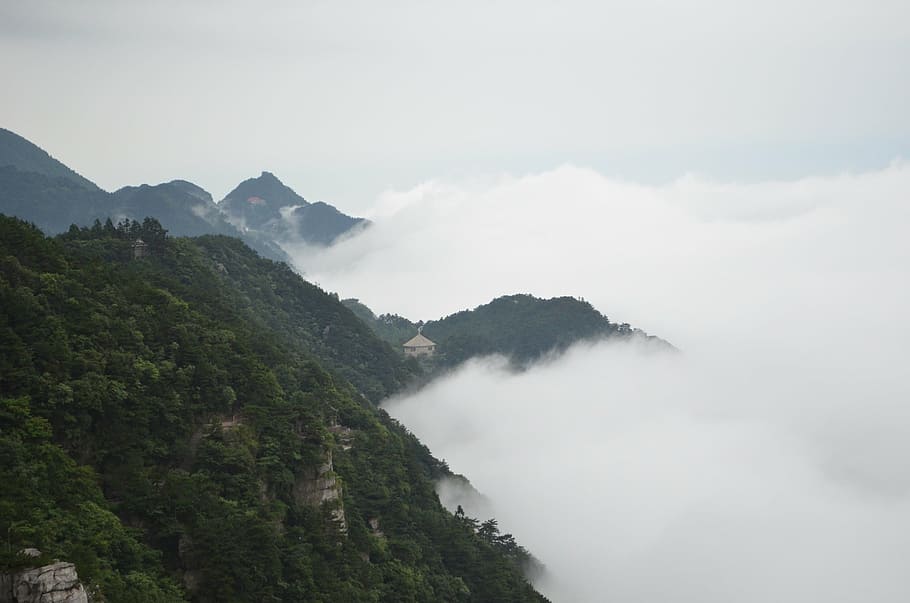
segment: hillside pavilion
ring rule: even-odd
[[[419,332],[416,336],[403,344],[404,353],[409,356],[419,357],[420,356],[433,356],[437,345]]]

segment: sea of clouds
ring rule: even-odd
[[[898,162],[874,172],[756,184],[718,183],[690,175],[662,187],[611,180],[591,170],[567,166],[544,173],[456,183],[428,182],[409,191],[386,193],[376,203],[368,230],[325,251],[296,250],[301,270],[328,289],[359,298],[378,312],[396,312],[415,320],[436,318],[508,293],[581,296],[616,321],[625,321],[672,342],[682,354],[647,354],[632,344],[582,344],[521,374],[511,373],[499,358],[478,359],[414,394],[387,401],[384,406],[487,497],[485,509],[547,565],[549,572],[537,586],[556,601],[684,602],[889,602],[910,600],[906,561],[910,556],[910,319],[910,164]]]

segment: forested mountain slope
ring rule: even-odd
[[[239,240],[227,237],[203,236],[192,241],[199,255],[191,260],[200,263],[196,271],[209,281],[184,282],[180,291],[185,298],[205,303],[211,307],[228,306],[232,312],[242,311],[247,323],[260,331],[274,333],[287,345],[316,357],[323,367],[336,372],[356,387],[359,392],[375,403],[397,391],[411,381],[420,370],[416,363],[406,361],[389,345],[380,339],[333,295],[306,281],[285,264],[261,258]],[[185,256],[178,261],[185,266],[190,259]],[[171,267],[175,271],[182,267],[175,262]]]
[[[52,179],[61,178],[81,187],[90,190],[98,189],[97,185],[54,158],[45,151],[18,134],[0,127],[0,167],[11,166],[23,172],[37,173],[48,177]]]
[[[154,220],[78,229],[53,239],[19,220],[0,217],[0,490],[0,532],[9,539],[0,556],[3,565],[18,563],[8,552],[35,546],[51,556],[74,561],[89,590],[110,601],[542,601],[519,571],[531,559],[512,537],[443,510],[434,491],[434,480],[449,472],[420,442],[357,391],[375,399],[400,387],[416,370],[372,334],[332,296],[303,281],[284,266],[262,260],[238,241],[221,236],[171,240]],[[150,257],[131,260],[131,242],[140,236],[149,243]]]
[[[437,354],[434,360],[437,366],[454,366],[472,357],[493,354],[501,354],[511,359],[515,365],[522,366],[534,361],[549,353],[563,351],[578,341],[616,337],[620,338],[637,337],[661,347],[672,349],[671,344],[624,323],[613,323],[588,302],[571,297],[542,299],[526,294],[515,294],[497,298],[472,310],[464,310],[438,320],[417,324],[395,314],[374,315],[367,306],[355,299],[344,300],[345,304],[373,329],[375,333],[397,348],[416,334],[418,326],[422,326],[422,333],[438,345]]]

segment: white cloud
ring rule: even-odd
[[[910,585],[901,561],[910,554],[910,386],[907,380],[910,290],[910,245],[905,232],[910,220],[910,164],[897,162],[875,172],[750,185],[717,183],[693,176],[659,187],[615,181],[590,170],[567,166],[544,173],[466,184],[435,182],[381,198],[372,229],[327,251],[299,259],[323,286],[359,297],[378,311],[398,311],[414,319],[431,319],[512,292],[582,295],[607,314],[665,337],[684,350],[680,357],[646,357],[620,345],[581,346],[561,359],[515,376],[493,361],[476,362],[408,398],[388,402],[388,409],[488,497],[499,520],[550,567],[552,580],[541,587],[560,601],[824,602],[839,601],[888,602],[910,598]]]
[[[689,176],[661,188],[608,179],[591,170],[567,166],[545,173],[468,184],[430,183],[402,193],[389,193],[380,198],[371,229],[323,253],[299,258],[301,269],[324,286],[360,298],[379,312],[397,312],[416,320],[436,318],[510,292],[583,296],[610,316],[658,333],[687,348],[711,337],[728,338],[740,328],[768,343],[774,343],[778,326],[791,327],[795,319],[814,323],[823,344],[835,334],[817,324],[837,320],[837,330],[902,328],[890,319],[908,298],[901,275],[910,260],[902,233],[910,211],[901,193],[910,189],[910,165],[898,162],[880,171],[830,178],[744,185],[720,184]]]
[[[500,524],[545,561],[551,579],[538,585],[556,601],[826,602],[831,601],[891,602],[908,598],[910,589],[901,561],[910,553],[910,500],[907,496],[909,413],[899,402],[910,398],[910,386],[877,381],[878,374],[864,375],[848,384],[825,375],[844,368],[819,362],[770,366],[745,349],[725,349],[664,359],[640,356],[621,345],[576,348],[561,361],[515,376],[487,363],[476,363],[408,399],[391,401],[386,407],[493,501]]]

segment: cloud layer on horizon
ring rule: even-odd
[[[590,169],[566,166],[544,173],[457,184],[430,181],[409,191],[384,193],[368,216],[374,224],[362,234],[323,251],[296,253],[299,265],[309,278],[343,295],[358,297],[378,313],[394,312],[415,320],[428,320],[484,303],[501,294],[528,292],[541,296],[572,295],[584,297],[612,318],[639,326],[686,349],[712,338],[737,338],[741,329],[753,342],[774,345],[776,325],[821,331],[821,344],[828,344],[826,324],[837,324],[837,331],[891,331],[897,339],[908,333],[907,323],[892,320],[908,302],[908,288],[902,285],[910,256],[903,232],[910,215],[904,192],[910,189],[910,163],[898,162],[878,171],[784,182],[730,185],[688,176],[664,186],[646,186],[607,178]]]
[[[431,182],[409,191],[385,194],[373,212],[374,227],[328,251],[298,257],[310,277],[345,296],[357,296],[378,311],[396,311],[415,319],[434,318],[512,292],[580,295],[611,316],[665,337],[684,350],[681,356],[662,358],[613,344],[575,347],[564,357],[515,376],[492,359],[474,362],[412,396],[389,401],[386,408],[488,497],[501,524],[549,565],[551,579],[540,586],[558,601],[824,602],[839,601],[889,602],[910,597],[902,561],[910,552],[910,386],[905,378],[907,361],[910,243],[905,232],[910,219],[910,165],[898,162],[877,172],[748,185],[717,183],[689,176],[661,188],[611,180],[591,170],[567,166],[544,173],[464,184]]]
[[[403,187],[434,176],[544,169],[565,161],[588,164],[610,173],[661,182],[690,170],[753,180],[876,165],[910,149],[910,77],[902,59],[910,54],[910,4],[902,0],[859,0],[630,2],[569,0],[563,2],[475,1],[431,5],[410,0],[379,4],[354,0],[256,3],[248,0],[131,2],[109,0],[0,2],[0,65],[9,94],[0,96],[4,126],[22,134],[110,191],[127,184],[186,178],[222,197],[243,177],[270,169],[307,198],[326,200],[355,216],[383,187]]]

